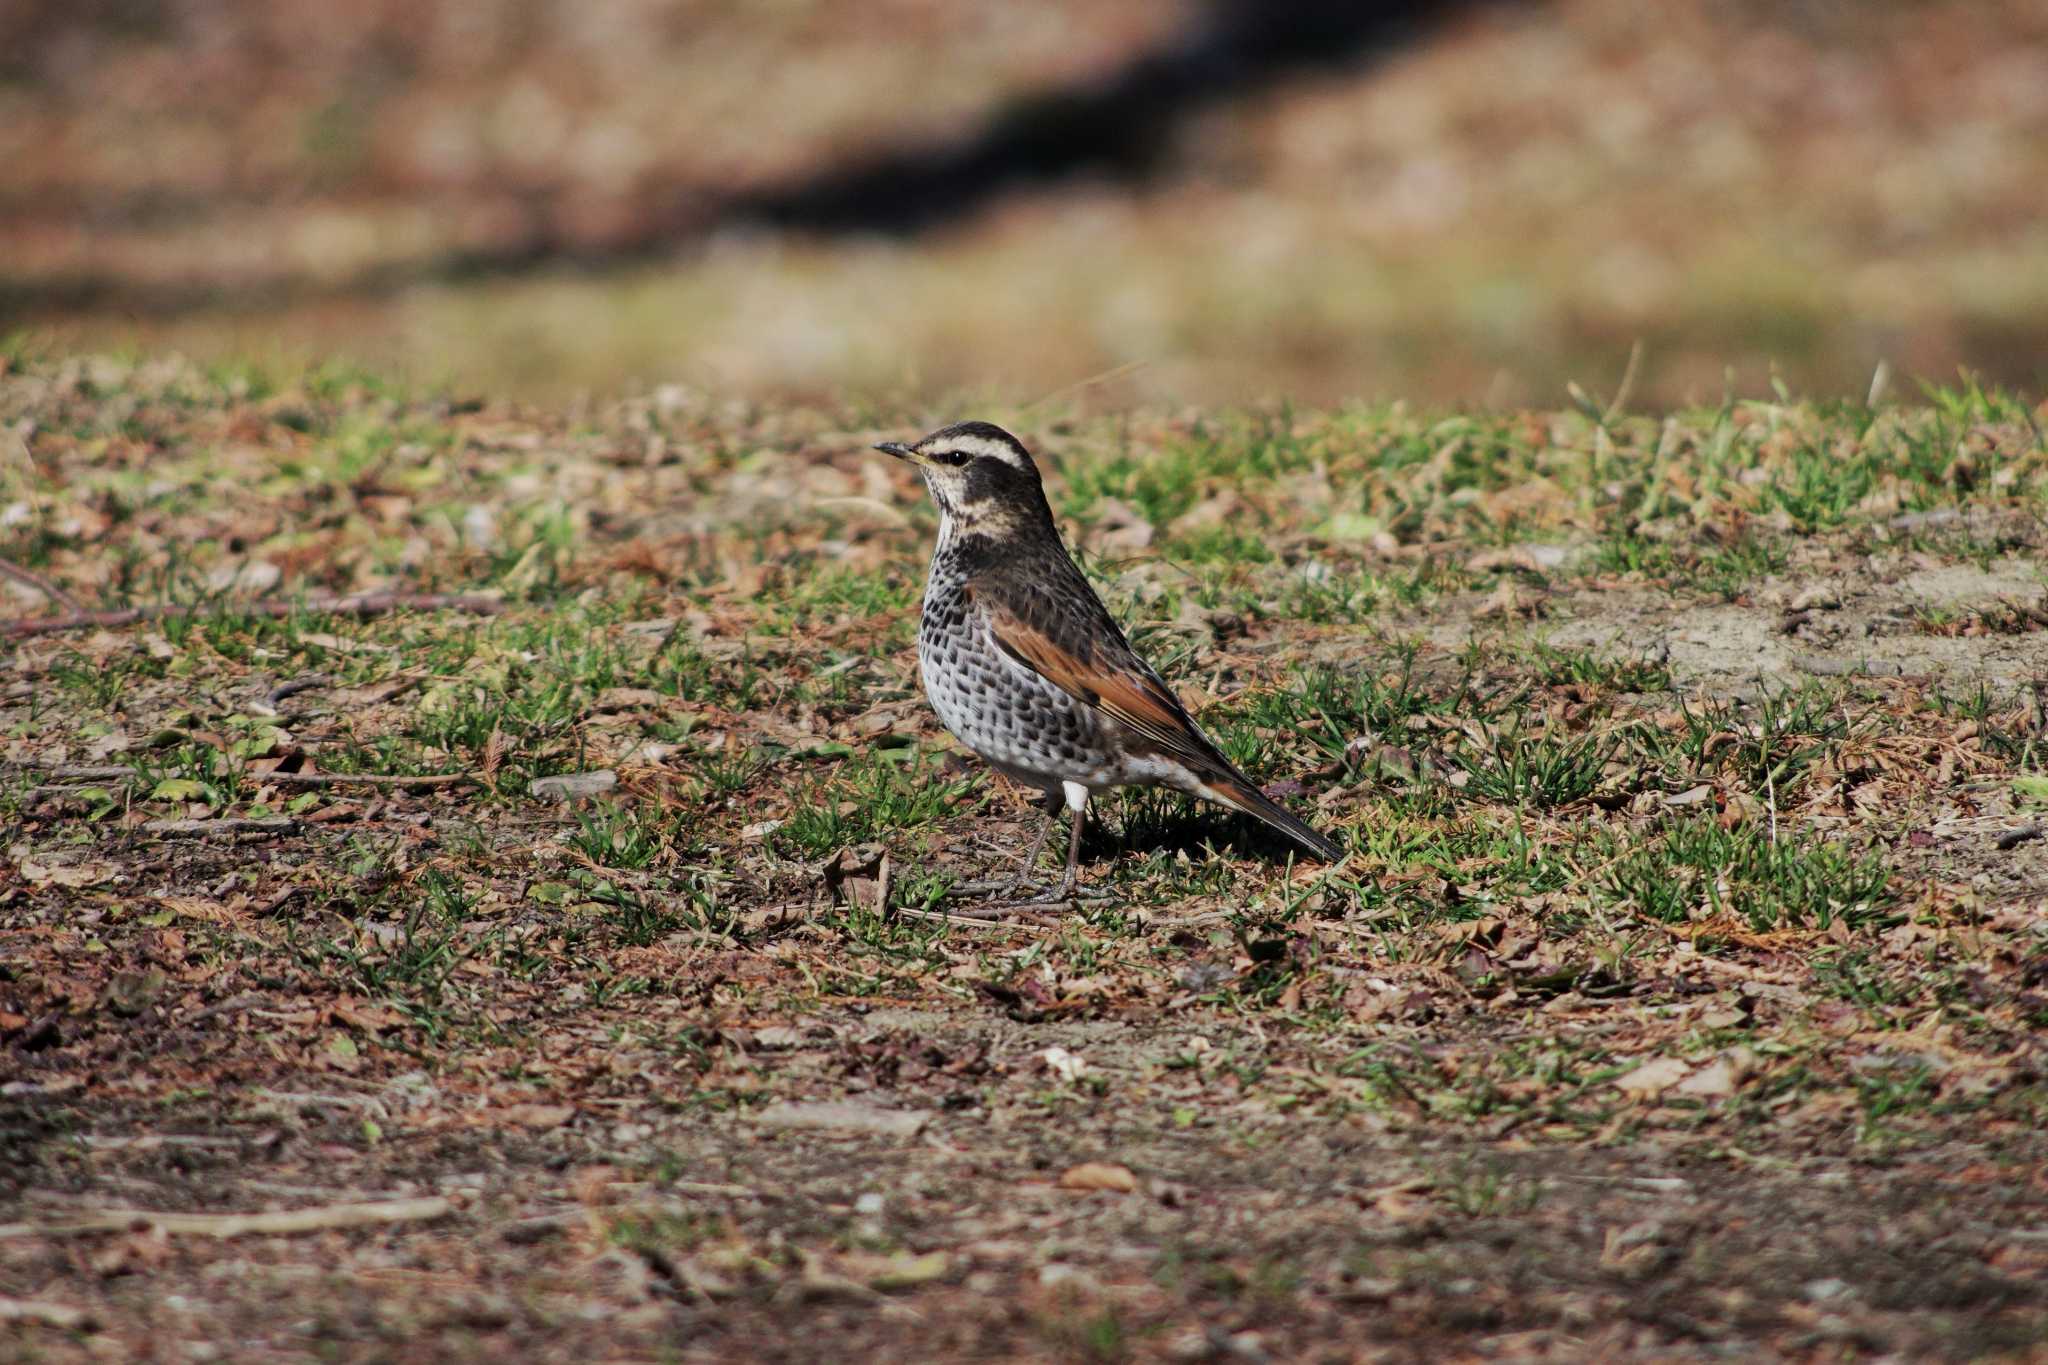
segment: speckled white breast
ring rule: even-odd
[[[935,558],[924,602],[919,640],[920,673],[929,700],[944,726],[975,753],[1020,782],[1051,792],[1071,780],[1092,788],[1164,780],[1162,775],[1140,771],[1157,765],[1133,764],[1121,754],[1100,715],[1003,652],[989,637],[942,554]]]

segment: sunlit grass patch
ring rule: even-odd
[[[1283,581],[1273,597],[1279,615],[1313,624],[1365,624],[1394,609],[1417,607],[1446,591],[1454,591],[1468,585],[1464,573],[1437,560],[1424,560],[1410,568],[1381,571],[1358,566],[1333,566],[1319,561],[1294,569]]]
[[[1913,625],[1922,634],[1947,637],[1972,637],[1988,635],[2017,635],[2034,633],[2048,627],[2048,598],[2042,603],[2026,603],[2010,600],[1977,604],[1920,608],[1913,613]]]
[[[1761,586],[1764,580],[1786,569],[1787,558],[1783,546],[1755,533],[1746,533],[1727,543],[1701,542],[1680,543],[1667,539],[1651,539],[1637,531],[1625,530],[1596,541],[1591,565],[1598,571],[1620,575],[1633,575],[1679,587],[1686,587],[1731,602]]]
[[[1782,797],[1855,728],[1861,708],[1847,707],[1843,688],[1811,680],[1796,687],[1762,691],[1752,704],[1708,698],[1682,707],[1683,731],[1671,736],[1669,747],[1698,773],[1727,772],[1756,794]],[[1654,747],[1664,747],[1660,736],[1647,741]]]
[[[461,1017],[473,1016],[477,1004],[472,993],[456,986],[456,975],[464,961],[491,947],[502,931],[473,932],[472,913],[479,897],[475,886],[456,874],[429,868],[410,881],[381,876],[371,884],[380,888],[357,901],[353,914],[341,922],[294,924],[287,928],[287,942],[305,966],[338,976],[349,988],[372,1000],[389,1000],[430,1037],[440,1035]],[[377,857],[366,850],[369,864]]]
[[[1534,650],[1537,680],[1545,686],[1576,684],[1622,693],[1648,693],[1665,691],[1671,687],[1672,677],[1669,667],[1660,661],[1641,657],[1628,657],[1592,649],[1563,649],[1540,643]]]
[[[1841,867],[1807,848],[1802,810],[1846,770],[1856,783],[1895,782],[1898,698],[1877,688],[1823,682],[1759,695],[1699,690],[1640,647],[1558,647],[1547,638],[1606,607],[1790,589],[1821,554],[1959,554],[1885,521],[1899,509],[1963,507],[1991,545],[2041,486],[2021,407],[1967,394],[1907,412],[1739,402],[1661,420],[1600,414],[1436,415],[1399,405],[1227,415],[1151,426],[1077,417],[1044,435],[1056,493],[1082,527],[1083,564],[1142,653],[1191,697],[1224,753],[1352,853],[1324,882],[1254,824],[1167,791],[1106,792],[1093,810],[1086,875],[1128,902],[1070,922],[1093,948],[1061,948],[1058,962],[1111,972],[1148,917],[1222,904],[1263,935],[1271,918],[1370,926],[1359,952],[1375,961],[1434,964],[1439,929],[1541,905],[1547,934],[1632,980],[1670,939],[1646,921],[1727,913],[1729,924],[1882,923],[1858,853]],[[894,856],[891,909],[938,910],[947,885],[998,860],[973,816],[984,778],[919,756],[932,724],[917,698],[913,641],[926,543],[841,506],[762,505],[819,452],[720,420],[630,406],[530,439],[499,413],[470,430],[444,406],[281,375],[259,431],[275,448],[233,447],[293,517],[273,540],[247,539],[181,416],[239,399],[170,397],[94,438],[164,442],[153,465],[56,450],[35,497],[109,518],[85,539],[54,514],[17,533],[18,558],[71,583],[105,547],[99,600],[206,603],[199,616],[33,646],[34,687],[8,710],[9,739],[108,745],[138,776],[73,786],[10,782],[9,819],[68,818],[81,838],[156,817],[338,812],[342,821],[382,822],[381,804],[338,791],[261,796],[260,758],[287,756],[330,774],[482,774],[453,801],[477,822],[515,812],[542,828],[527,844],[568,958],[696,934],[762,940],[761,907],[818,895],[817,865],[847,845],[886,846]],[[244,609],[221,567],[275,552],[289,593],[305,581],[487,586],[510,604],[492,619],[421,613],[363,622],[307,610],[276,618]],[[1928,697],[1995,786],[2040,767],[2039,727],[2022,700],[2002,692]],[[826,993],[870,996],[922,977],[910,929],[864,901],[837,904],[814,923],[857,954]],[[1553,599],[1549,621],[1476,617],[1448,595],[1489,589],[1503,562]],[[618,795],[566,808],[530,796],[533,777],[617,763]],[[1111,497],[1154,526],[1151,546],[1108,551],[1089,523]],[[1280,1004],[1301,974],[1271,972],[1230,1006],[1303,1018],[1333,1006]],[[817,418],[833,449],[856,424],[910,426],[898,412]],[[1737,829],[1686,834],[1672,812],[1708,803]],[[272,687],[318,673],[318,689],[272,707]],[[622,999],[646,973],[620,970],[601,989]],[[1779,843],[1743,844],[1773,810]],[[1532,540],[1566,552],[1516,560]],[[401,809],[426,797],[387,787]]]
[[[1598,892],[1607,903],[1656,920],[1679,924],[1731,916],[1759,933],[1788,928],[1823,928],[1836,922],[1860,928],[1880,919],[1885,911],[1890,874],[1875,851],[1861,853],[1794,828],[1778,830],[1756,820],[1729,828],[1710,816],[1672,820],[1636,841],[1624,842],[1599,879]]]
[[[870,571],[815,565],[789,575],[787,591],[779,595],[778,612],[767,621],[771,629],[784,629],[816,624],[840,618],[859,620],[887,615],[898,618],[889,628],[875,633],[875,645],[899,647],[915,639],[915,610],[922,595],[921,562]]]
[[[2027,909],[2047,803],[2035,631],[1932,640],[1911,628],[1915,604],[2030,602],[2040,463],[2019,408],[1855,411],[1768,401],[1650,417],[1602,410],[1471,416],[1387,404],[1326,413],[1063,415],[1028,431],[1062,483],[1112,461],[1075,539],[1111,610],[1230,757],[1346,855],[1319,865],[1256,822],[1166,789],[1098,792],[1081,849],[1085,904],[1032,917],[964,887],[1013,873],[1041,817],[940,733],[918,685],[912,634],[933,517],[902,470],[855,464],[860,438],[932,425],[885,403],[745,412],[680,389],[555,416],[257,376],[236,399],[234,375],[103,412],[144,374],[82,401],[0,367],[0,402],[24,390],[33,467],[0,491],[0,551],[95,606],[133,599],[203,604],[196,617],[23,637],[0,648],[0,1039],[62,1134],[27,1148],[55,1183],[218,1176],[205,1203],[260,1207],[243,1174],[319,1158],[336,1188],[456,1194],[488,1149],[510,1236],[477,1243],[548,1262],[610,1209],[626,1287],[656,1337],[707,1305],[728,1317],[830,1295],[924,1312],[989,1274],[1073,1317],[1037,1258],[918,1243],[919,1286],[860,1253],[924,1239],[948,1200],[1080,1229],[1143,1207],[1210,1223],[1147,1265],[1066,1237],[1050,1261],[1122,1317],[1057,1339],[1107,1356],[1216,1349],[1302,1355],[1295,1320],[1322,1312],[1340,1341],[1366,1298],[1397,1333],[1515,1312],[1520,1240],[1579,1223],[1655,1157],[1645,1208],[1710,1166],[1766,1212],[1817,1162],[1918,1181],[1891,1151],[1938,1140],[1986,1177],[2032,1169],[2047,1104],[2024,1051],[2048,1019],[2028,974],[2041,936]],[[1266,1171],[1343,1194],[1377,1151],[1366,1201],[1235,1249],[1225,1191]],[[489,587],[486,611],[267,615],[248,595],[365,588]],[[1673,1267],[1651,1221],[1575,1247],[1589,1282]],[[1916,448],[1872,458],[1860,495],[1801,453],[1908,439]],[[1064,1169],[1094,1159],[1126,1165],[1142,1192],[1121,1199],[1057,1187]],[[832,1119],[923,1128],[923,1138],[781,1127],[776,1110],[824,1102]],[[355,477],[263,481],[276,461],[346,458]],[[1160,1293],[1200,1302],[1202,1317],[1155,1337]],[[229,575],[262,558],[281,570],[273,590]],[[1033,880],[1056,878],[1066,843],[1057,827]],[[444,449],[403,434],[415,422],[457,433]],[[32,580],[0,589],[40,614]]]
[[[646,686],[686,702],[706,702],[743,712],[762,702],[773,690],[767,663],[746,646],[717,657],[689,641],[681,632],[676,632],[644,666]]]
[[[1469,678],[1454,686],[1427,685],[1416,672],[1416,651],[1400,651],[1390,667],[1346,669],[1324,664],[1304,668],[1270,684],[1251,688],[1205,716],[1204,723],[1232,759],[1257,771],[1272,757],[1274,744],[1306,740],[1328,761],[1346,760],[1356,743],[1375,739],[1398,743],[1421,718],[1475,713],[1482,705],[1470,690]]]
[[[1533,734],[1517,724],[1487,729],[1484,743],[1471,746],[1460,756],[1466,780],[1463,790],[1469,797],[1508,805],[1547,808],[1584,800],[1600,788],[1607,763],[1620,747],[1619,737],[1601,732],[1561,733],[1551,726]]]
[[[673,856],[677,822],[666,812],[641,805],[615,801],[600,801],[577,813],[577,827],[568,835],[567,846],[597,866],[640,871]]]
[[[1172,537],[1166,543],[1166,552],[1175,558],[1194,564],[1252,565],[1270,563],[1275,557],[1275,552],[1267,537],[1254,530],[1235,525],[1217,524],[1188,530]]]
[[[1984,750],[2022,772],[2039,770],[2048,759],[2048,710],[2048,690],[2037,682],[2021,695],[2000,697],[1981,680],[1969,692],[1952,694],[1938,689],[1927,696],[1923,705],[1934,714],[1975,724],[1977,738]]]
[[[787,817],[776,832],[777,842],[799,858],[816,859],[839,849],[880,838],[894,840],[913,835],[944,819],[963,813],[962,804],[982,781],[977,775],[943,776],[935,760],[910,750],[880,750],[839,763],[828,775],[798,790]]]
[[[1131,506],[1160,529],[1190,509],[1204,492],[1254,481],[1265,481],[1311,467],[1322,445],[1318,437],[1297,432],[1289,415],[1284,413],[1213,419],[1151,451],[1125,444],[1120,449],[1061,469],[1065,482],[1064,511],[1084,518],[1103,498],[1115,498]]]

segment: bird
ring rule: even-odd
[[[918,654],[923,690],[942,723],[964,745],[1001,773],[1039,794],[1046,820],[1008,892],[1025,883],[1064,807],[1073,817],[1065,872],[1057,886],[1015,905],[1057,905],[1075,900],[1085,811],[1094,794],[1118,786],[1165,786],[1255,817],[1319,860],[1336,862],[1343,848],[1271,800],[1218,750],[1156,671],[1138,654],[1062,543],[1037,465],[1017,437],[986,421],[964,421],[939,428],[911,444],[881,441],[875,448],[916,467],[941,517],[921,607]]]

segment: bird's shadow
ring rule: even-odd
[[[1172,793],[1146,789],[1124,790],[1092,819],[1083,837],[1083,860],[1112,859],[1123,854],[1183,853],[1197,859],[1212,852],[1279,863],[1304,856],[1298,845],[1252,817],[1225,810]]]

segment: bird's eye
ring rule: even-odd
[[[933,457],[940,462],[955,467],[964,466],[968,461],[968,455],[964,452],[956,450],[950,450],[938,453]]]

